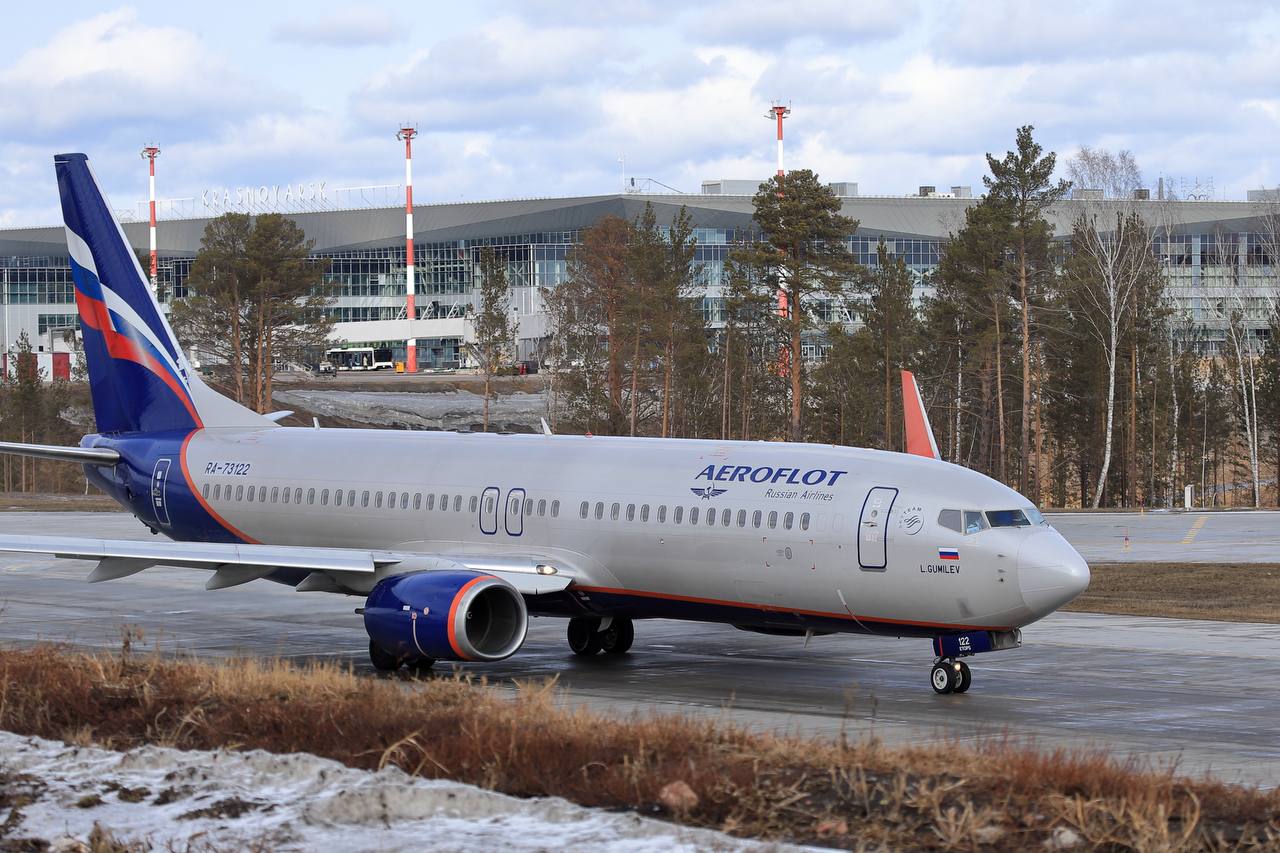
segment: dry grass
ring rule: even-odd
[[[889,749],[874,742],[848,743],[760,735],[717,722],[655,715],[621,719],[557,707],[553,684],[524,684],[515,699],[458,677],[435,677],[413,685],[397,680],[364,678],[325,663],[298,668],[282,662],[238,661],[223,664],[73,653],[53,646],[0,652],[0,727],[21,733],[118,748],[150,743],[186,748],[260,748],[276,752],[306,751],[366,769],[392,764],[422,776],[454,779],[520,796],[559,795],[584,805],[624,809],[749,836],[851,846],[952,850],[1029,848],[1055,837],[1103,849],[1259,849],[1280,847],[1280,795],[1204,780],[1195,781],[1117,761],[1101,752],[1037,751],[1013,742]]]
[[[1092,576],[1089,589],[1064,609],[1079,611],[1148,616],[1274,623],[1280,623],[1280,564],[1222,564],[1106,563],[1090,565]]]

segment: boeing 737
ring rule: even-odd
[[[940,459],[914,378],[902,375],[909,453],[799,443],[368,430],[285,427],[216,393],[192,370],[82,153],[54,157],[97,429],[74,448],[7,443],[0,451],[80,463],[88,480],[164,539],[145,541],[5,535],[0,550],[96,561],[89,582],[118,579],[158,565],[205,569],[211,591],[263,578],[305,590],[359,596],[373,667],[430,667],[436,660],[498,662],[522,648],[530,616],[566,618],[569,648],[577,655],[622,655],[631,648],[636,620],[663,618],[724,623],[748,631],[807,638],[836,632],[932,639],[931,686],[939,693],[964,693],[971,684],[967,656],[1020,646],[1020,628],[1060,608],[1086,588],[1090,573],[1084,560],[1042,517],[1031,501],[991,478]]]

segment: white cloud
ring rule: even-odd
[[[212,111],[252,109],[271,100],[270,86],[253,83],[206,49],[194,33],[178,28],[140,23],[134,10],[128,8],[102,14],[66,26],[45,45],[29,49],[0,72],[0,130],[25,136],[75,128],[93,129],[93,135],[100,135],[102,128],[128,123],[150,128],[187,123]]]
[[[403,22],[387,10],[371,6],[358,5],[321,17],[307,17],[283,22],[272,29],[272,37],[277,41],[293,43],[305,46],[320,45],[331,47],[361,47],[392,44],[407,39],[408,32]]]

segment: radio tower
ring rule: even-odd
[[[406,228],[406,317],[408,321],[408,336],[406,340],[406,374],[417,374],[416,350],[416,340],[413,336],[413,326],[416,318],[415,301],[415,271],[413,241],[412,163],[412,141],[417,135],[416,127],[405,124],[398,132],[396,138],[405,142]]]
[[[778,101],[773,101],[766,118],[776,119],[777,149],[777,175],[779,186],[779,197],[782,197],[782,186],[785,174],[784,167],[783,127],[784,119],[790,115],[791,109],[789,105],[784,105]],[[789,307],[786,292],[780,286],[777,292],[777,312],[779,317],[785,318],[789,317]],[[784,347],[779,368],[783,374],[789,372],[791,353],[789,347]]]
[[[156,145],[152,144],[143,148],[139,156],[148,160],[149,170],[149,238],[150,258],[149,279],[153,295],[158,299],[157,231],[156,216],[155,167],[155,160],[161,151]]]

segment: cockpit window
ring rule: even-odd
[[[938,522],[939,526],[952,530],[958,533],[963,532],[961,511],[953,509],[945,509],[940,511],[938,518]]]
[[[988,527],[983,518],[983,513],[976,511],[964,511],[964,533],[967,535],[978,533]]]
[[[986,514],[991,527],[1017,527],[1030,526],[1034,523],[1043,523],[1042,516],[1035,521],[1028,517],[1028,512],[1020,509],[1008,510],[988,511]],[[1038,513],[1034,509],[1028,510],[1038,517]]]
[[[1033,507],[1029,507],[1024,510],[1027,516],[1034,525],[1042,525],[1047,526],[1048,522],[1037,508]]]

